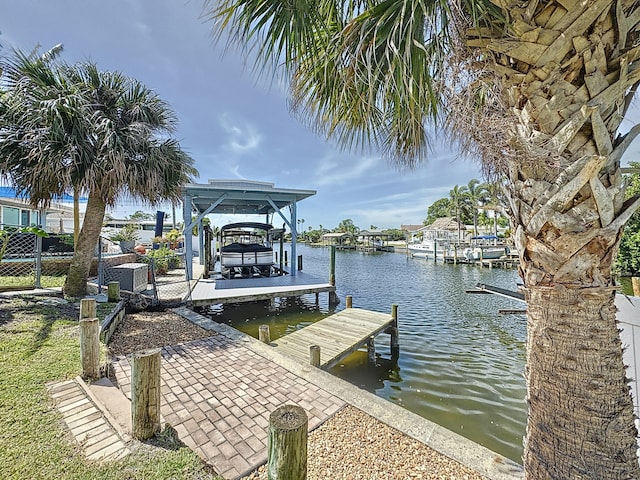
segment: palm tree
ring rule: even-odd
[[[179,199],[182,186],[196,174],[192,160],[169,135],[175,128],[175,115],[166,103],[142,84],[117,72],[101,72],[92,62],[72,65],[52,61],[52,57],[17,52],[5,65],[5,79],[8,90],[3,96],[0,135],[0,173],[11,178],[17,189],[28,195],[34,205],[50,202],[53,196],[74,189],[87,194],[87,205],[75,252],[64,286],[65,294],[76,297],[86,294],[87,278],[107,206],[113,206],[124,196],[140,199],[152,205],[161,201]]]
[[[487,199],[487,186],[476,179],[473,179],[468,182],[466,188],[468,200],[472,211],[474,230],[474,236],[478,236],[478,208],[484,205]]]
[[[461,239],[461,225],[466,214],[467,213],[469,200],[467,187],[456,185],[450,190],[450,210],[456,220],[458,228],[457,237],[459,242]]]
[[[210,16],[216,20],[216,33],[248,48],[265,67],[283,68],[291,83],[293,110],[322,132],[347,147],[375,146],[404,165],[412,165],[426,157],[431,139],[425,123],[433,119],[464,146],[477,153],[487,173],[504,180],[528,304],[527,382],[529,411],[524,458],[527,478],[640,478],[632,401],[628,386],[614,309],[615,284],[610,271],[623,227],[640,203],[640,195],[625,200],[620,159],[640,130],[638,125],[620,137],[616,133],[640,82],[640,49],[636,42],[640,28],[640,4],[629,0],[586,0],[582,2],[562,2],[469,0],[425,2],[394,1],[346,2],[265,2],[261,0],[222,0],[211,4]]]

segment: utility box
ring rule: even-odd
[[[125,263],[111,268],[112,281],[119,281],[121,290],[139,293],[147,289],[148,277],[148,265],[143,263]]]

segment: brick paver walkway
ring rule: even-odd
[[[105,417],[104,413],[89,397],[86,392],[75,379],[46,385],[49,393],[69,430],[81,446],[83,451],[89,460],[100,461],[118,459],[128,454],[129,450],[124,440]]]
[[[216,336],[162,349],[162,414],[165,421],[175,428],[181,440],[214,468],[216,472],[228,479],[240,478],[267,461],[267,419],[271,412],[281,405],[290,403],[304,407],[309,417],[309,430],[315,428],[344,406],[345,402],[223,335]],[[130,397],[131,365],[126,357],[117,357],[113,361],[116,380],[123,392]]]

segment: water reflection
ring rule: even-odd
[[[419,259],[411,259],[399,254],[365,255],[355,252],[337,252],[336,267],[337,293],[343,301],[336,309],[343,309],[345,295],[353,295],[354,306],[388,313],[393,303],[399,304],[400,357],[392,360],[388,335],[383,334],[376,338],[376,364],[369,364],[366,351],[356,352],[332,369],[331,373],[383,398],[388,399],[422,416],[442,425],[516,461],[520,461],[526,417],[524,374],[526,323],[522,315],[497,315],[499,308],[522,308],[521,302],[491,295],[468,295],[465,290],[482,283],[515,290],[519,278],[515,270],[485,269],[464,265],[445,265]],[[272,340],[319,320],[334,312],[329,308],[327,294],[321,295],[318,304],[314,295],[265,302],[209,308],[208,314],[217,321],[229,324],[255,337],[261,324],[269,324]],[[304,256],[305,273],[324,279],[328,276],[329,249],[299,246],[299,253]]]

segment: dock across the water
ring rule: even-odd
[[[309,363],[324,369],[328,369],[334,366],[343,359],[363,346],[367,345],[370,360],[375,359],[374,338],[379,334],[385,332],[391,335],[390,341],[392,356],[398,356],[398,338],[397,305],[392,305],[392,313],[383,313],[356,308],[351,308],[351,298],[347,296],[347,308],[322,320],[269,343],[281,353],[295,359],[301,363]]]

